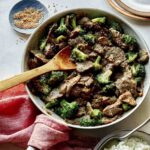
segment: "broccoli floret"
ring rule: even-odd
[[[95,35],[88,33],[90,34],[87,34],[83,36],[86,42],[90,44],[94,44],[95,43],[95,39],[96,39]]]
[[[111,95],[115,93],[116,87],[114,83],[110,83],[112,84],[105,85],[102,89],[102,93],[105,94]]]
[[[133,80],[135,80],[137,85],[140,86],[143,80],[143,78],[141,77],[137,77]]]
[[[83,126],[93,126],[97,125],[97,121],[94,119],[89,118],[85,118],[84,120],[84,118],[80,120],[80,125]]]
[[[123,33],[123,30],[121,26],[118,22],[111,20],[112,21],[108,21],[108,23],[109,27],[114,29],[115,30],[121,32],[119,33]]]
[[[56,38],[56,43],[59,43],[64,41],[65,39],[66,41],[66,37],[63,35],[61,35]]]
[[[129,104],[125,103],[124,104],[123,102],[122,107],[124,111],[127,111],[132,108],[131,107]]]
[[[67,76],[67,74],[65,72],[61,71],[52,71],[49,77],[48,82],[49,85],[53,85],[59,82],[64,80]]]
[[[48,75],[44,74],[46,75],[41,75],[39,80],[41,84],[46,84],[48,79]]]
[[[145,77],[145,72],[146,74],[145,70],[145,67],[143,65],[139,64],[134,64],[131,66],[131,70],[134,77]]]
[[[47,83],[47,76],[46,75],[42,75],[39,80],[38,83],[38,88],[39,92],[40,92],[45,95],[48,95],[51,90],[51,88]]]
[[[137,60],[141,63],[146,64],[148,62],[149,58],[148,52],[145,50],[140,50],[139,55],[139,59]]]
[[[102,67],[100,63],[101,58],[102,57],[98,56],[93,64],[94,70],[96,71],[101,69]]]
[[[75,48],[72,50],[71,57],[75,60],[81,62],[86,61],[88,57],[88,55],[84,53],[77,48]]]
[[[52,99],[52,100],[48,102],[45,106],[47,108],[51,108],[58,105],[59,104],[59,100],[57,99]]]
[[[67,31],[68,30],[66,25],[65,24],[65,18],[61,18],[59,27],[56,29],[55,33],[59,35],[65,34]]]
[[[107,84],[111,82],[110,80],[111,74],[112,76],[112,71],[110,70],[106,70],[106,71],[102,73],[97,75],[97,81],[101,84]]]
[[[85,33],[85,32],[81,27],[80,25],[78,26],[74,29],[74,32],[76,32],[80,34],[81,35]]]
[[[71,20],[71,25],[74,30],[77,26],[76,19],[76,15],[75,14],[71,14],[70,16]]]
[[[92,118],[97,118],[98,119],[99,117],[99,120],[102,116],[102,112],[98,109],[93,109],[90,102],[87,102],[86,107],[87,114]]]
[[[40,87],[39,91],[43,94],[46,95],[48,95],[51,90],[51,87],[50,86],[46,84],[42,84]]]
[[[92,118],[99,119],[102,117],[102,112],[98,109],[93,109],[93,110],[90,115]]]
[[[134,61],[138,56],[138,54],[133,52],[129,52],[127,53],[126,54],[127,62],[130,63],[134,62]]]
[[[80,120],[80,125],[83,126],[94,126],[102,123],[103,122],[99,119],[93,119],[95,118],[91,119],[90,116],[84,116],[86,117],[82,117]]]
[[[48,86],[50,85],[45,84],[43,86],[42,84],[41,92],[46,95],[49,94],[50,90],[51,92],[51,87]]]
[[[102,24],[106,22],[106,17],[99,17],[92,19],[92,22]]]
[[[123,42],[127,43],[125,44],[133,45],[137,43],[136,39],[133,37],[127,34],[123,34],[122,37]]]
[[[77,112],[79,107],[76,101],[70,103],[68,102],[64,99],[60,102],[60,107],[59,107],[54,111],[63,118],[70,118],[74,116]]]
[[[46,44],[46,39],[44,39],[40,41],[40,50],[43,50],[45,48]]]

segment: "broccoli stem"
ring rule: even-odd
[[[41,40],[40,45],[40,50],[43,50],[45,48],[46,44],[46,39],[42,39],[44,40]]]
[[[106,22],[106,17],[100,17],[92,19],[92,22],[101,24]]]
[[[98,56],[93,64],[93,66],[95,70],[96,71],[101,69],[102,67],[100,64],[101,57],[99,56]]]
[[[45,105],[46,108],[51,108],[59,104],[59,100],[58,99],[54,99],[52,100]]]
[[[56,43],[59,43],[64,41],[65,39],[66,41],[66,37],[63,35],[61,35],[56,38]]]
[[[82,61],[86,61],[89,56],[81,51],[77,48],[74,48],[72,51],[71,57],[77,61],[82,62]]]
[[[107,84],[111,82],[110,80],[111,74],[112,76],[112,71],[110,70],[106,70],[106,71],[102,73],[97,75],[97,81],[102,84]]]
[[[124,111],[127,111],[132,108],[131,107],[129,104],[125,103],[124,104],[123,102],[122,107]]]
[[[67,26],[65,24],[65,18],[61,18],[60,22],[60,26],[56,29],[55,33],[59,35],[61,35],[67,33]]]
[[[75,29],[77,27],[76,22],[76,16],[74,14],[70,17],[72,18],[71,21],[72,28]]]

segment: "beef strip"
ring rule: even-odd
[[[84,61],[86,62],[82,62],[78,63],[80,62],[76,63],[77,68],[76,68],[78,72],[80,72],[81,73],[91,69],[93,66],[93,65],[92,61]]]
[[[56,44],[55,45],[55,51],[54,49],[55,52],[60,50],[67,46],[67,42],[63,41],[63,42]]]
[[[81,99],[87,100],[91,99],[93,89],[91,88],[90,88],[83,86],[79,85],[75,85],[71,90],[70,92],[70,96],[78,98],[83,98]]]
[[[147,51],[144,49],[143,49],[139,51],[139,55],[138,62],[141,63],[147,63],[149,59],[149,55]]]
[[[97,56],[97,53],[92,51],[89,55],[90,58],[95,58],[96,60]]]
[[[112,63],[116,66],[120,65],[126,60],[124,51],[118,47],[107,47],[107,50],[104,57],[105,57],[105,60],[106,58],[108,62]]]
[[[112,44],[108,37],[104,36],[100,36],[98,39],[98,42],[103,46],[112,46]]]
[[[48,62],[49,60],[45,58],[45,55],[43,54],[38,50],[31,50],[30,52],[39,60],[43,63],[44,63],[44,64]]]
[[[95,32],[95,34],[97,37],[104,36],[109,38],[110,36],[110,32],[108,28],[102,27],[101,29]]]
[[[107,124],[111,123],[119,118],[119,115],[117,115],[111,118],[107,117],[102,117],[101,121],[102,121],[103,124]]]
[[[96,44],[95,43],[94,48],[93,50],[99,54],[101,55],[104,54],[104,48],[105,47],[101,46],[101,44]]]
[[[121,94],[122,94],[127,91],[130,91],[134,97],[137,97],[138,96],[137,89],[137,85],[135,81],[135,80],[132,79],[132,75],[130,71],[126,71],[128,72],[125,72],[123,76],[121,78],[117,79],[115,83],[116,83],[116,86],[120,93]]]
[[[94,25],[94,24],[88,17],[84,17],[79,20],[79,24],[83,26],[84,28],[88,29],[92,29]]]
[[[58,46],[54,45],[56,44],[51,43],[47,43],[46,48],[45,46],[44,52],[43,52],[46,57],[46,58],[50,59],[51,58],[56,54],[54,53],[58,50]]]
[[[86,45],[86,43],[84,39],[82,38],[84,37],[79,36],[73,39],[69,39],[68,42],[69,45],[75,47],[73,46],[77,46],[77,45],[82,43],[82,44]]]
[[[51,100],[59,98],[63,96],[62,92],[61,94],[59,88],[54,88],[46,98],[45,100],[47,101],[51,101]]]
[[[116,99],[118,100],[114,103],[105,107],[103,110],[103,114],[109,117],[112,117],[123,112],[123,109],[119,107],[122,103],[120,100],[121,99]]]
[[[92,77],[88,76],[82,76],[78,82],[77,84],[79,85],[83,85],[89,87],[94,81]]]
[[[30,58],[28,62],[28,65],[30,69],[31,69],[41,66],[42,64],[35,56],[34,58]]]
[[[54,31],[57,27],[57,23],[54,23],[54,24],[50,26],[48,34],[46,39],[46,43],[53,42],[54,37],[53,34]]]
[[[78,111],[76,115],[77,117],[81,117],[86,115],[86,110],[84,106],[83,107],[79,107]]]
[[[88,115],[92,115],[91,114],[93,110],[93,109],[90,102],[87,102],[86,107],[86,111]]]
[[[119,114],[123,112],[123,109],[119,107],[123,102],[124,102],[132,106],[135,106],[136,104],[136,102],[132,95],[129,91],[126,92],[120,95],[116,102],[110,105],[108,105],[108,106],[104,108],[103,112],[106,116],[111,117],[116,116],[114,115]]]
[[[78,98],[74,99],[78,104],[80,106],[85,106],[87,102],[86,100],[80,97],[76,97]]]
[[[107,63],[105,66],[105,70],[113,70],[115,66],[114,65],[113,63]]]
[[[136,102],[131,93],[131,92],[128,91],[119,96],[119,100],[128,104],[132,106],[135,106],[136,104]]]
[[[94,99],[93,97],[91,104],[93,108],[100,108],[101,107],[101,103],[103,98],[101,95],[94,95]]]
[[[90,47],[87,43],[83,42],[82,43],[78,43],[77,46],[81,51],[86,51],[84,50],[90,49]]]
[[[128,45],[123,42],[122,39],[122,34],[114,29],[112,28],[110,28],[110,31],[112,35],[112,39],[114,43],[118,45],[119,47],[123,49],[127,49],[128,47]]]
[[[81,77],[78,73],[78,75],[68,80],[65,80],[64,83],[63,82],[60,86],[60,93],[67,96],[67,98],[70,94],[70,92],[74,85],[80,80]]]
[[[104,107],[108,105],[110,105],[116,102],[117,98],[115,96],[113,97],[102,96],[102,98],[100,106]]]
[[[100,108],[105,106],[110,105],[116,102],[116,100],[117,100],[115,96],[114,97],[110,97],[96,94],[95,96],[94,94],[94,98],[92,100],[91,104],[93,108]]]

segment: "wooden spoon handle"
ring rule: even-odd
[[[50,66],[48,67],[45,65],[28,71],[22,73],[18,75],[16,75],[8,79],[0,81],[0,91],[2,91],[12,87],[19,84],[29,80],[40,75],[45,73],[54,69],[53,65],[51,68]]]

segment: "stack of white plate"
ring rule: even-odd
[[[118,11],[123,14],[129,17],[136,19],[145,20],[150,21],[150,0],[107,0],[110,5]]]

